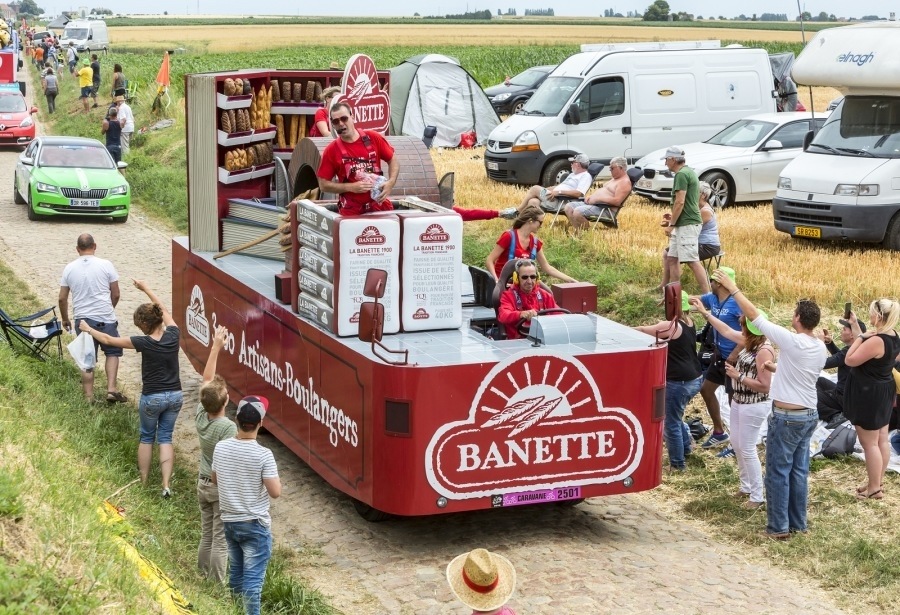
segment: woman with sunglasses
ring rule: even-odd
[[[313,125],[310,130],[308,136],[311,137],[325,137],[332,138],[329,122],[328,113],[331,101],[336,94],[340,92],[341,88],[337,86],[332,86],[323,90],[320,99],[324,106],[316,110]]]
[[[851,368],[845,389],[844,404],[844,413],[854,426],[865,457],[868,482],[855,490],[858,499],[883,499],[883,478],[890,460],[890,445],[888,437],[888,427],[896,394],[892,371],[895,359],[900,351],[900,338],[894,329],[900,320],[900,303],[884,298],[871,302],[869,310],[871,328],[865,333],[861,333],[855,313],[851,313],[849,321],[855,338],[845,357],[845,364]]]
[[[742,315],[740,319],[741,331],[736,331],[712,314],[697,297],[690,301],[719,334],[737,344],[743,344],[735,365],[725,364],[726,375],[732,379],[734,388],[730,416],[730,434],[740,475],[740,488],[736,496],[750,498],[741,506],[752,511],[763,505],[763,481],[761,465],[756,446],[762,424],[766,420],[771,409],[771,402],[769,395],[772,373],[765,368],[766,362],[775,362],[775,349],[756,326]],[[764,311],[758,310],[761,316],[766,317]]]
[[[508,261],[522,258],[536,261],[545,274],[568,282],[575,282],[576,280],[564,274],[552,266],[547,260],[542,250],[543,242],[535,235],[542,225],[544,218],[544,212],[540,207],[533,205],[526,205],[520,209],[511,229],[503,233],[497,241],[496,245],[486,259],[487,269],[497,281],[502,270]]]

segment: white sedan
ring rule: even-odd
[[[805,135],[816,125],[817,129],[822,126],[829,113],[812,114],[808,112],[783,112],[756,115],[737,121],[706,141],[682,145],[687,163],[697,174],[700,179],[709,183],[714,191],[709,202],[715,207],[730,206],[737,202],[772,200],[775,194],[779,175],[784,167],[801,152]],[[654,200],[667,202],[671,200],[673,178],[667,169],[663,159],[665,148],[649,153],[634,164],[645,170],[645,176],[635,184],[634,192]]]

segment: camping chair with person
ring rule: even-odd
[[[62,358],[62,328],[56,312],[56,306],[38,312],[18,318],[14,318],[0,308],[0,327],[7,342],[13,350],[22,350],[38,359],[43,361],[52,357],[51,352],[55,340],[57,358]]]
[[[593,230],[600,224],[612,228],[618,228],[618,222],[617,217],[619,212],[625,205],[632,193],[630,190],[624,200],[618,205],[606,204],[600,205],[600,211],[594,215],[584,216],[591,225],[591,230]],[[631,183],[632,189],[636,183],[643,175],[642,169],[638,167],[631,167],[625,171]]]
[[[554,203],[542,202],[540,206],[544,212],[553,215],[549,228],[553,227],[557,219],[564,211],[566,205],[581,200],[565,196],[559,196],[554,201]],[[590,176],[592,185],[601,171],[606,167],[603,163],[595,162],[591,162],[586,169]],[[566,179],[570,173],[560,176],[558,184]]]

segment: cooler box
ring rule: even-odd
[[[562,283],[553,285],[552,290],[554,298],[558,306],[566,309],[575,314],[584,314],[588,312],[596,312],[597,308],[597,288],[595,284],[580,282]]]

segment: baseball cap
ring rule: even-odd
[[[85,66],[89,66],[90,64],[90,60],[86,58],[86,59],[83,60],[83,65]]]
[[[238,403],[236,418],[237,422],[241,424],[259,424],[265,416],[269,402],[265,397],[257,396],[246,396]]]
[[[718,268],[725,273],[732,281],[736,283],[736,274],[733,268],[731,268],[726,266],[722,266]],[[715,281],[715,278],[710,277],[710,281]]]
[[[748,331],[754,335],[762,335],[762,332],[747,318],[746,324]],[[768,314],[762,310],[758,309],[759,315],[768,321]]]
[[[586,154],[580,153],[567,159],[570,162],[577,162],[586,168],[590,163],[590,159]]]
[[[682,312],[686,312],[690,310],[689,296],[686,291],[682,290],[681,299],[682,297]]]
[[[666,151],[664,156],[661,159],[665,160],[666,158],[673,157],[682,157],[686,155],[683,149],[677,146],[670,146]]]
[[[848,320],[840,319],[839,322],[843,327],[851,328],[851,324]],[[858,320],[857,323],[862,333],[866,333],[866,327],[863,322]]]

